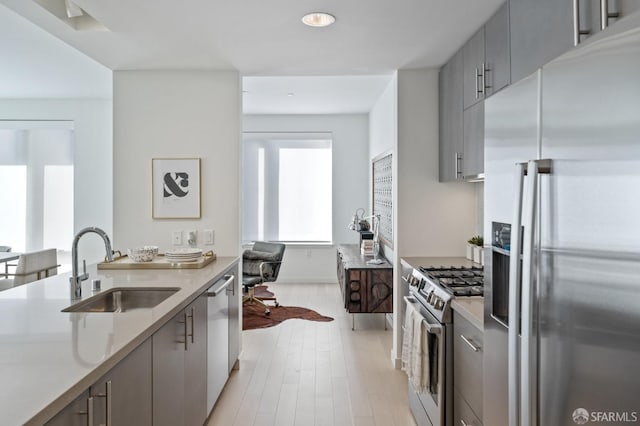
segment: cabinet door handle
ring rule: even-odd
[[[456,180],[460,179],[462,177],[462,173],[461,169],[460,164],[462,158],[462,154],[459,152],[455,152],[455,164],[454,162]]]
[[[469,345],[474,352],[478,352],[480,349],[479,347],[474,345],[469,339],[462,334],[461,333],[460,338]]]
[[[181,321],[184,327],[184,350],[187,351],[188,349],[188,331],[187,318],[187,314],[185,310],[183,313],[183,321]]]
[[[486,73],[492,70],[488,67],[487,67],[486,63],[482,63],[482,94],[486,96],[486,90],[487,88],[491,88],[491,85],[488,85],[486,79]]]
[[[479,99],[479,94],[481,93],[479,89],[479,76],[480,78],[479,68],[476,67],[475,70],[475,98],[476,100]]]
[[[609,19],[616,18],[620,17],[620,13],[616,12],[610,13],[609,10],[609,4],[608,0],[601,0],[601,31],[608,27],[609,23]]]
[[[112,381],[108,380],[105,385],[105,393],[101,393],[93,395],[91,395],[91,399],[96,398],[105,398],[106,406],[106,413],[105,411],[106,419],[106,426],[112,426]]]
[[[191,334],[188,335],[191,337],[191,341],[192,345],[194,343],[195,327],[194,321],[195,311],[195,307],[191,307],[191,314],[187,316],[189,316],[191,321]]]
[[[574,46],[577,46],[580,42],[580,36],[584,35],[588,35],[592,32],[588,29],[583,31],[580,27],[581,26],[580,17],[580,0],[573,0],[573,10],[574,42]]]
[[[88,399],[87,397],[87,409],[88,410],[84,411],[77,412],[78,415],[87,415],[87,426],[93,426],[94,424],[94,410],[93,397],[89,397]]]

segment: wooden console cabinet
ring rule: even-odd
[[[337,274],[343,297],[345,309],[350,313],[393,313],[393,266],[382,257],[383,263],[378,265],[366,263],[373,258],[361,256],[358,245],[340,245],[337,250]]]

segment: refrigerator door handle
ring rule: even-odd
[[[537,347],[533,330],[533,317],[535,296],[534,291],[534,273],[533,257],[535,246],[535,230],[538,201],[538,175],[551,173],[551,159],[529,161],[527,167],[527,192],[529,196],[523,210],[523,216],[524,236],[522,242],[523,256],[522,265],[521,313],[520,379],[520,426],[530,426],[535,424],[534,416],[535,398],[537,394],[536,389],[536,379],[537,373],[535,353]]]
[[[508,412],[509,426],[517,426],[519,415],[519,376],[518,335],[520,314],[519,310],[521,265],[520,260],[521,246],[522,242],[520,233],[522,212],[524,178],[526,171],[527,163],[516,163],[514,188],[515,193],[513,217],[511,226],[509,270],[509,280],[508,289],[509,293],[508,326]]]
[[[520,368],[520,426],[531,426],[531,396],[532,372],[536,370],[532,369],[532,358],[531,354],[533,334],[532,316],[533,310],[532,278],[533,276],[532,265],[534,245],[535,207],[537,203],[538,175],[537,161],[528,161],[526,189],[529,196],[523,210],[523,219],[524,235],[522,243],[523,253],[521,300],[521,333]]]

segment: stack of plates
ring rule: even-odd
[[[176,263],[185,262],[189,262],[196,261],[200,259],[202,255],[202,250],[195,248],[181,248],[183,249],[166,250],[165,255],[166,259],[172,262],[178,262]]]

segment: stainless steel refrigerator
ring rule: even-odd
[[[640,424],[640,18],[632,17],[541,68],[536,73],[486,100],[485,107],[485,292],[484,425],[494,426],[557,426],[581,424]]]

